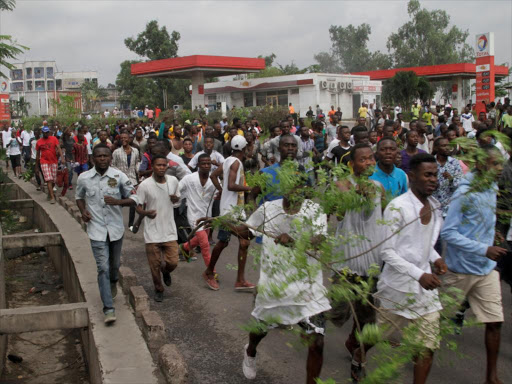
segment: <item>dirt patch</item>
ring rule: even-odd
[[[59,384],[78,383],[89,383],[87,370],[84,361],[80,341],[79,330],[58,330],[48,331],[32,332],[9,336],[7,354],[24,359],[17,363],[7,359],[6,368],[0,379],[0,384],[17,383],[44,384],[51,383]],[[67,295],[63,289],[61,280],[46,252],[38,252],[6,260],[5,271],[8,308],[16,308],[28,306],[40,306],[69,303]]]

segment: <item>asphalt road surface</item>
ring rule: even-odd
[[[201,275],[205,268],[201,255],[195,262],[181,262],[172,275],[173,281],[171,289],[166,288],[163,303],[157,303],[151,300],[151,309],[157,311],[164,321],[169,342],[176,344],[188,363],[190,384],[218,383],[223,384],[253,383],[278,384],[304,384],[307,351],[296,334],[283,330],[272,330],[260,344],[257,357],[258,371],[256,379],[252,381],[245,379],[241,368],[244,346],[248,341],[247,333],[241,328],[250,321],[254,295],[234,291],[237,261],[238,241],[232,237],[231,244],[224,251],[216,268],[220,276],[220,290],[215,292],[207,288]],[[436,358],[428,383],[471,384],[484,382],[485,364],[484,327],[464,328],[462,335],[452,337],[458,344],[458,353],[451,352],[444,348],[436,354]],[[350,357],[343,344],[351,327],[350,321],[341,330],[328,323],[325,340],[324,361],[321,379],[333,378],[338,383],[347,383],[350,376]],[[143,231],[142,225],[137,234],[126,232],[123,248],[122,264],[132,269],[140,282],[152,299],[154,290],[144,248]],[[502,284],[505,321],[502,331],[502,342],[499,363],[500,376],[504,383],[512,383],[512,296],[508,285]],[[254,258],[250,255],[245,274],[250,282],[257,283],[259,274],[258,267],[254,265]],[[404,374],[396,383],[411,383],[412,365],[404,368]],[[250,248],[256,251],[258,246],[253,242]],[[373,365],[370,352],[369,369]]]

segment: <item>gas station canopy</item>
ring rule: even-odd
[[[237,74],[258,72],[266,68],[264,59],[258,58],[251,58],[218,56],[194,55],[188,56],[157,60],[141,63],[132,64],[131,69],[132,75],[139,77],[151,77],[164,76],[176,78],[192,78],[194,74],[202,73],[204,77],[233,75]]]
[[[477,69],[475,63],[459,63],[455,64],[448,64],[428,66],[416,67],[399,68],[361,72],[353,73],[357,75],[369,75],[371,80],[386,80],[392,78],[397,72],[406,71],[413,71],[419,76],[428,78],[431,81],[443,81],[448,80],[451,78],[476,78]],[[500,78],[508,76],[508,67],[504,66],[494,66],[495,70],[495,77]]]

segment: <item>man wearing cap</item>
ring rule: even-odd
[[[232,154],[214,171],[210,177],[217,190],[221,193],[220,208],[220,215],[231,215],[236,219],[241,220],[245,220],[245,213],[243,209],[245,192],[249,192],[251,188],[245,184],[245,179],[243,163],[245,156],[244,150],[247,145],[247,141],[243,136],[237,135],[232,138],[231,142]],[[218,241],[212,252],[211,259],[209,264],[203,275],[204,280],[209,288],[216,291],[219,287],[214,275],[215,265],[219,258],[222,251],[228,246],[231,236],[231,231],[220,228],[218,235]],[[237,278],[235,285],[235,290],[239,291],[250,290],[254,290],[254,285],[245,280],[244,276],[247,253],[250,241],[239,237],[238,267]],[[223,173],[223,185],[221,186],[218,177]]]
[[[36,166],[40,166],[44,179],[48,187],[48,198],[51,204],[55,204],[56,200],[54,194],[53,187],[56,180],[57,174],[58,156],[61,160],[61,164],[65,164],[65,160],[58,141],[57,137],[53,136],[50,136],[50,128],[45,124],[42,129],[43,137],[37,141],[36,146],[37,155],[36,156]]]

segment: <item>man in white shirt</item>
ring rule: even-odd
[[[464,113],[460,116],[464,131],[466,132],[466,135],[474,131],[473,125],[472,125],[475,120],[473,115],[467,106],[466,108],[465,106]]]
[[[210,158],[211,157],[204,153],[198,157],[198,171],[186,176],[180,181],[179,186],[181,197],[187,199],[187,217],[190,228],[194,229],[197,225],[201,218],[205,218],[212,217],[213,198],[216,193],[216,189],[209,176],[212,168],[212,162]],[[181,253],[186,259],[190,259],[189,251],[199,245],[206,267],[208,267],[211,258],[208,238],[210,229],[201,228],[195,233],[194,237],[180,246]]]
[[[360,194],[363,198],[360,209],[346,210],[342,212],[337,208],[336,213],[337,217],[343,216],[337,226],[336,235],[338,243],[334,249],[336,263],[332,265],[340,272],[333,276],[333,283],[346,280],[356,284],[367,284],[371,287],[366,298],[373,305],[373,295],[377,283],[376,272],[380,270],[382,263],[380,256],[380,244],[384,238],[384,225],[382,221],[382,207],[381,200],[386,194],[380,182],[369,179],[375,165],[375,157],[370,144],[357,144],[351,149],[349,162],[354,173],[347,178],[336,183],[340,191],[344,193]],[[342,327],[352,316],[351,308],[354,308],[361,331],[366,324],[371,324],[375,323],[376,314],[374,308],[361,299],[349,302],[343,299],[337,301],[335,297],[332,303],[333,308],[330,318],[335,326]],[[356,337],[357,324],[354,318],[352,330],[348,338],[345,342],[346,347],[353,357],[359,352],[359,343]],[[374,274],[369,272],[374,267]],[[364,287],[360,287],[364,293]]]
[[[396,121],[398,117],[398,114],[402,113],[402,109],[399,103],[394,109],[394,116]]]
[[[232,215],[238,219],[245,220],[245,213],[243,209],[244,202],[244,194],[251,191],[251,187],[245,185],[245,177],[243,163],[245,159],[245,149],[247,142],[243,136],[237,135],[231,141],[232,155],[226,159],[224,163],[213,172],[210,178],[217,189],[221,192],[220,209],[220,215]],[[218,235],[218,241],[212,252],[210,263],[207,269],[203,273],[203,277],[208,287],[213,290],[218,290],[219,286],[215,278],[214,270],[221,253],[229,244],[231,236],[231,231],[220,228]],[[238,269],[235,290],[240,291],[253,291],[254,285],[245,280],[245,267],[248,249],[250,242],[239,237]],[[218,178],[222,173],[223,177],[223,184],[221,185]]]
[[[204,139],[204,151],[197,152],[193,158],[189,161],[188,167],[193,171],[198,165],[198,159],[202,154],[206,154],[210,156],[211,162],[211,168],[212,172],[216,170],[218,166],[224,163],[225,159],[221,154],[213,149],[214,145],[214,137],[209,136]]]
[[[9,149],[6,144],[9,144],[11,140],[11,135],[12,127],[11,127],[6,124],[3,128],[2,135],[2,145],[3,147],[6,151],[6,157],[7,155],[6,162],[6,169],[10,168],[9,167]]]
[[[178,237],[174,217],[174,210],[173,203],[178,203],[180,195],[178,181],[175,177],[167,175],[168,162],[164,155],[154,155],[152,159],[152,166],[153,172],[152,177],[146,179],[138,186],[137,193],[139,204],[136,209],[140,216],[144,216],[144,238],[146,246],[146,253],[155,289],[154,301],[159,302],[163,301],[164,287],[162,283],[162,273],[164,282],[167,286],[171,286],[171,272],[178,266]],[[163,255],[164,267],[161,261]]]
[[[325,312],[331,309],[325,290],[321,268],[317,269],[318,261],[308,255],[303,262],[304,251],[295,249],[293,245],[295,241],[307,236],[307,240],[311,247],[308,251],[314,251],[324,240],[327,233],[327,216],[318,204],[308,199],[298,199],[300,185],[293,189],[294,198],[290,201],[286,195],[281,199],[266,202],[255,211],[247,221],[247,227],[243,225],[233,229],[247,238],[261,235],[260,229],[264,228],[260,275],[258,290],[252,315],[260,325],[249,333],[249,343],[245,345],[242,368],[246,379],[254,379],[256,375],[256,361],[257,347],[270,330],[282,324],[288,326],[297,324],[303,329],[308,347],[307,372],[306,384],[316,383],[322,368],[323,343],[326,323]],[[305,274],[291,281],[289,277],[293,277],[307,269],[314,272]],[[308,180],[305,172],[301,182],[304,186]],[[276,293],[275,287],[287,287]]]
[[[414,383],[425,383],[432,363],[434,350],[438,349],[440,344],[439,324],[441,305],[438,296],[437,288],[442,284],[437,276],[446,273],[448,267],[434,248],[439,235],[442,223],[440,204],[431,195],[438,189],[437,166],[435,157],[424,152],[411,157],[409,174],[410,190],[390,202],[384,211],[384,220],[387,224],[384,238],[389,239],[382,245],[381,259],[385,264],[379,279],[377,296],[381,304],[381,311],[377,317],[377,325],[387,325],[386,337],[391,336],[396,326],[403,328],[412,325],[417,328],[417,341],[425,351],[414,358]],[[435,274],[431,270],[430,263],[434,264]]]
[[[106,109],[104,113],[104,118],[108,118],[110,115],[110,113],[108,109]]]
[[[22,156],[25,163],[24,167],[27,169],[30,161],[31,154],[30,143],[30,139],[34,136],[33,132],[30,132],[25,129],[21,132],[20,137],[21,141],[22,139]]]

